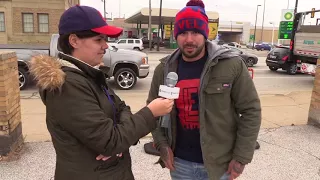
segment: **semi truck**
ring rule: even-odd
[[[294,19],[293,23],[293,27],[290,45],[290,50],[289,59],[290,67],[293,71],[296,67],[297,72],[313,75],[314,77],[315,73],[317,64],[317,60],[320,56],[320,24],[318,23],[320,16],[320,10],[316,10],[312,11],[309,11],[296,13]]]

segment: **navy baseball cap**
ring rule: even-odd
[[[86,6],[77,5],[72,7],[71,7],[65,11],[62,15],[60,19],[59,26],[59,33],[60,35],[73,33],[81,31],[91,30],[97,33],[103,34],[108,36],[109,37],[116,37],[120,36],[123,31],[123,29],[118,27],[108,25],[100,12],[96,9],[92,7]]]

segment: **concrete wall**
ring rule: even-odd
[[[243,28],[242,35],[240,41],[244,44],[245,44],[249,43],[250,37],[251,28],[250,26],[250,22],[244,22],[243,24]]]
[[[272,28],[269,27],[263,30],[263,37],[261,40],[261,36],[262,30],[260,26],[258,30],[258,27],[256,31],[256,36],[255,41],[258,42],[267,42],[271,43],[272,41]],[[274,33],[274,39],[273,39],[275,44],[277,43],[278,39],[278,28],[275,28]],[[250,34],[253,35],[254,33],[254,27],[252,28],[251,26]]]

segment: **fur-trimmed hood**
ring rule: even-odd
[[[97,74],[102,72],[97,68],[89,65],[71,56],[61,53],[59,56],[59,58],[46,55],[42,55],[34,56],[29,63],[29,70],[31,74],[37,82],[37,86],[42,90],[50,90],[50,91],[61,88],[65,81],[66,75],[62,68],[67,67],[80,71],[78,72],[85,71],[89,76],[93,76]]]
[[[37,82],[37,86],[41,89],[47,89],[49,90],[60,89],[61,87],[64,83],[66,74],[62,71],[61,67],[64,65],[64,66],[68,66],[76,68],[73,64],[67,61],[49,56],[45,55],[37,55],[39,56],[34,56],[31,60],[29,64],[29,70],[31,74],[35,79]]]

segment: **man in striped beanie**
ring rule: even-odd
[[[157,129],[152,132],[155,147],[160,153],[159,163],[170,170],[172,180],[184,180],[189,179],[198,180],[231,180],[240,176],[246,164],[251,163],[261,123],[261,107],[259,97],[246,65],[239,55],[234,53],[230,50],[212,43],[208,39],[208,19],[203,2],[199,0],[190,0],[184,8],[176,14],[174,33],[179,48],[170,55],[160,60],[160,64],[156,67],[148,96],[147,104],[158,97],[159,86],[165,84],[168,72],[177,72],[178,80],[176,87],[180,88],[179,98],[175,100],[175,107],[170,114],[170,118],[161,118]]]
[[[197,42],[192,43],[189,41],[182,45],[184,46],[179,46],[180,49],[185,56],[190,57],[196,57],[200,55],[200,53],[204,54],[204,47],[205,41],[208,37],[209,32],[208,23],[208,18],[205,11],[205,6],[201,0],[194,0],[188,2],[185,8],[184,8],[179,12],[177,13],[174,25],[175,29],[174,30],[174,35],[177,40],[179,34],[182,37],[186,37],[188,31],[193,33],[193,37],[197,36]],[[202,35],[203,37],[200,36]]]

